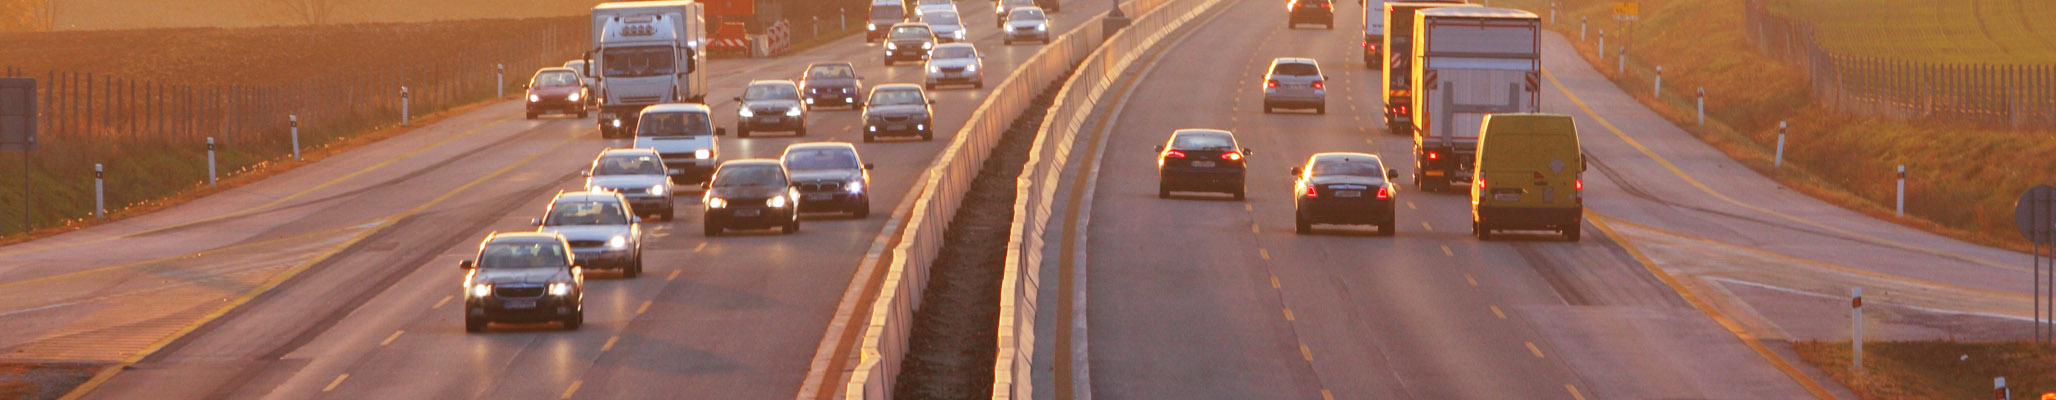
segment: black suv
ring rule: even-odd
[[[584,280],[566,240],[560,235],[552,233],[523,232],[519,233],[495,233],[487,237],[480,247],[476,260],[463,260],[459,267],[467,271],[463,286],[464,298],[465,327],[467,332],[481,332],[491,322],[514,322],[533,323],[558,321],[568,330],[577,330],[583,323],[582,298]]]
[[[893,25],[886,34],[883,57],[884,64],[891,67],[897,61],[924,61],[928,59],[929,51],[933,49],[937,41],[930,26],[924,23],[910,22]]]
[[[1293,28],[1301,24],[1320,24],[1329,29],[1334,29],[1334,16],[1333,5],[1330,0],[1293,0],[1288,5],[1289,15],[1288,28]]]

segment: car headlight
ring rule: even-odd
[[[1045,23],[1044,25],[1037,25],[1035,26],[1035,30],[1039,32],[1047,31],[1048,27]]]
[[[580,100],[581,95],[575,92],[568,95],[566,100],[575,102]]]
[[[925,124],[917,124],[916,126],[916,130],[926,130]]]
[[[785,115],[791,117],[798,117],[803,113],[802,109],[798,107],[794,107],[787,110]]]
[[[725,199],[718,197],[709,197],[704,200],[707,207],[717,209],[725,208],[728,205]]]
[[[932,42],[923,42],[922,44],[922,48],[925,49],[930,49],[934,46]]]
[[[810,97],[805,99],[804,100],[805,103],[810,105],[815,103],[815,99]]]
[[[611,120],[611,124],[613,128],[621,128],[622,124],[621,120],[617,119]]]
[[[780,195],[778,196],[774,196],[767,200],[766,205],[773,208],[782,208],[786,206],[788,202],[785,196]]]
[[[647,191],[650,195],[656,196],[660,196],[664,195],[667,190],[666,185],[659,184],[655,186],[650,187]]]
[[[878,131],[878,127],[874,125],[867,125],[868,130],[871,132],[876,132]]]
[[[531,94],[528,97],[528,98],[530,102],[538,102],[541,100],[540,99],[539,95]]]
[[[569,282],[553,282],[548,285],[548,291],[551,296],[566,296],[570,294],[573,285]]]
[[[747,108],[739,108],[738,111],[739,116],[746,118],[754,117],[754,112]]]
[[[847,190],[851,193],[862,193],[864,189],[863,182],[861,181],[851,181],[847,186]]]
[[[966,37],[966,33],[961,30],[952,32],[952,36],[956,39],[961,40]]]
[[[966,65],[966,71],[969,72],[976,72],[978,69],[978,65],[976,64]]]
[[[868,23],[866,24],[867,30],[875,30],[878,28],[877,27],[876,23]]]
[[[698,149],[694,151],[694,155],[696,159],[711,159],[711,151],[708,149]]]
[[[492,286],[490,284],[480,283],[479,284],[475,284],[470,287],[469,294],[474,297],[478,297],[482,298],[491,295]]]
[[[609,239],[607,243],[608,247],[614,249],[622,249],[627,247],[626,237],[617,235]]]
[[[897,44],[896,43],[888,42],[887,44],[887,48],[891,50],[897,50],[898,48]]]
[[[932,73],[939,73],[940,71],[940,67],[936,65],[930,65],[928,66],[928,70]]]

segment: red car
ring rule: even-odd
[[[586,118],[590,115],[586,105],[590,94],[588,89],[582,82],[577,72],[569,68],[558,67],[540,69],[526,85],[526,119],[536,119],[539,115],[553,111],[565,114],[576,114],[578,118]]]

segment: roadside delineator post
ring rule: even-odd
[[[1854,371],[1860,374],[1864,372],[1863,361],[1863,305],[1861,287],[1852,288],[1851,302],[1852,306],[1852,366]]]
[[[298,131],[298,127],[297,114],[289,116],[289,121],[291,141],[293,152],[294,161],[303,161]]]
[[[1606,47],[1605,42],[1606,37],[1604,29],[1597,29],[1598,51],[1598,56],[1602,61],[1606,55],[1605,51]]]
[[[208,184],[212,187],[218,186],[215,149],[215,141],[213,137],[206,137],[206,146],[208,170]]]
[[[1782,156],[1784,152],[1786,137],[1787,122],[1781,120],[1778,125],[1778,133],[1774,159],[1774,168],[1780,168],[1782,164]]]
[[[105,218],[104,193],[104,164],[94,163],[95,183],[95,218]]]
[[[2006,387],[2005,381],[2005,377],[1994,377],[1994,399],[2001,400],[2010,400],[2010,389]]]
[[[1624,45],[1619,47],[1618,56],[1617,76],[1619,76],[1623,79],[1625,79],[1625,66],[1626,50]]]
[[[1581,16],[1580,19],[1580,42],[1583,42],[1587,40],[1587,17]]]
[[[1705,91],[1703,87],[1697,89],[1697,97],[1698,125],[1703,126],[1705,125]]]
[[[1896,203],[1896,217],[1904,218],[1904,212],[1906,188],[1906,167],[1902,164],[1897,166],[1897,180]]]
[[[838,9],[839,30],[847,30],[848,28],[847,20],[846,15],[846,6]]]
[[[1662,79],[1663,67],[1659,65],[1660,66],[1656,66],[1655,73],[1656,73],[1654,83],[1654,96],[1660,99],[1662,87]]]
[[[410,98],[408,86],[402,86],[400,91],[402,110],[402,126],[410,124],[410,106],[409,102]]]
[[[1555,23],[1558,2],[1550,2],[1550,10],[1548,23],[1552,25]]]
[[[504,64],[496,64],[496,98],[505,98],[504,89]]]

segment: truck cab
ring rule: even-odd
[[[656,150],[664,161],[666,172],[674,183],[688,183],[705,181],[719,163],[721,154],[715,136],[726,135],[725,129],[714,127],[711,108],[701,104],[662,104],[644,108],[637,117],[642,123],[636,125],[633,136],[633,148]]]
[[[586,75],[595,79],[601,107],[598,121],[603,137],[628,136],[634,132],[638,116],[644,107],[664,103],[702,102],[707,92],[706,81],[707,73],[702,68],[705,31],[701,5],[693,1],[605,2],[592,8],[593,48],[586,56]]]

